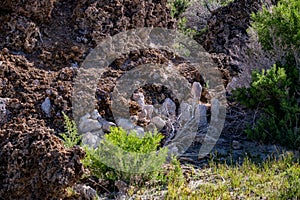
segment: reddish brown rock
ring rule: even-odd
[[[83,168],[80,159],[84,158],[84,153],[82,149],[78,147],[67,149],[64,148],[61,140],[56,137],[50,129],[46,128],[44,122],[40,120],[32,119],[27,120],[23,118],[21,119],[15,119],[15,124],[6,124],[0,131],[0,169],[1,173],[0,177],[0,197],[4,199],[56,199],[63,196],[67,187],[71,186],[80,179],[83,173]]]
[[[124,0],[126,1],[116,0],[111,1],[107,0],[98,1],[92,0],[79,0],[73,14],[73,20],[76,25],[75,30],[79,31],[82,37],[87,38],[91,38],[93,42],[98,43],[106,37],[117,34],[117,33],[131,29],[145,27],[153,27],[175,28],[175,21],[170,14],[170,10],[167,5],[167,0],[157,1],[152,0],[148,1]]]
[[[30,18],[39,20],[40,21],[45,22],[43,21],[48,21],[51,17],[51,13],[54,7],[56,0],[5,0],[1,2],[1,10],[5,10],[12,11]]]

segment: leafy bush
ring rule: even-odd
[[[280,105],[283,99],[288,99],[289,94],[288,90],[292,82],[288,79],[284,68],[281,68],[274,65],[271,69],[267,70],[262,70],[262,72],[254,71],[252,73],[252,82],[250,88],[239,88],[233,92],[239,102],[248,107],[253,109],[261,106],[263,110],[271,114],[273,113],[277,115],[280,113]]]
[[[294,83],[298,81],[297,72],[292,77],[287,75],[286,70],[290,68],[289,66],[283,66],[278,63],[268,70],[263,70],[261,73],[257,71],[253,71],[252,78],[252,82],[250,88],[239,88],[233,92],[235,98],[243,105],[252,109],[259,109],[263,111],[261,118],[256,122],[255,127],[247,129],[246,132],[249,136],[255,139],[259,139],[266,142],[278,142],[279,144],[295,148],[300,146],[300,129],[299,125],[300,109],[299,104],[296,99],[295,89],[298,86]],[[295,69],[297,68],[293,67],[291,68]]]
[[[254,127],[249,127],[245,132],[252,137],[267,142],[278,142],[279,144],[294,148],[300,147],[300,129],[299,125],[300,109],[299,101],[300,97],[299,57],[300,50],[299,46],[300,42],[300,5],[298,0],[280,0],[277,5],[270,9],[264,8],[262,11],[252,15],[253,22],[252,26],[257,32],[258,38],[264,49],[272,54],[280,60],[270,69],[261,72],[253,71],[252,76],[252,82],[249,88],[240,88],[235,91],[234,95],[239,102],[249,108],[261,110],[262,114],[256,122]]]
[[[111,133],[104,136],[104,138],[97,149],[93,150],[88,147],[87,159],[84,160],[84,165],[88,167],[94,176],[111,180],[122,180],[134,184],[141,183],[157,177],[159,171],[166,160],[167,154],[167,148],[161,148],[159,152],[156,152],[163,137],[161,134],[148,132],[147,131],[143,137],[138,136],[136,132],[132,131],[128,133],[121,128],[111,128]],[[114,169],[108,166],[114,166]]]
[[[82,137],[78,135],[78,130],[75,121],[70,120],[70,118],[64,113],[62,113],[64,118],[65,124],[65,128],[66,132],[65,133],[61,133],[60,135],[64,140],[64,145],[66,148],[70,148],[76,145],[79,145]]]
[[[111,142],[114,145],[119,147],[124,150],[129,152],[148,153],[154,151],[156,151],[159,146],[161,141],[164,137],[164,136],[155,132],[154,133],[148,132],[147,131],[143,137],[139,137],[136,132],[132,131],[128,133],[124,130],[121,128],[116,127],[112,127],[111,129],[111,133],[104,136],[104,144],[107,141]]]
[[[265,49],[272,50],[274,44],[281,45],[285,46],[285,48],[290,48],[293,46],[300,46],[300,7],[299,0],[280,0],[277,5],[272,7],[272,11],[264,7],[262,11],[252,15],[253,22],[252,25],[258,32],[259,40]]]
[[[171,16],[178,19],[184,12],[190,4],[190,0],[170,0],[169,2],[171,9]]]
[[[143,137],[138,136],[136,132],[132,131],[128,133],[121,128],[113,127],[111,129],[111,133],[105,135],[98,148],[95,149],[86,145],[82,145],[81,141],[81,136],[78,135],[75,122],[70,120],[67,115],[64,114],[66,125],[66,133],[62,133],[61,136],[63,137],[65,146],[69,148],[79,144],[83,146],[86,152],[86,155],[82,162],[85,168],[89,169],[91,176],[112,181],[121,180],[136,184],[138,183],[142,183],[147,180],[154,178],[158,175],[162,165],[166,161],[167,155],[167,148],[161,148],[158,153],[157,150],[163,137],[162,135],[156,132],[152,133],[147,131]]]

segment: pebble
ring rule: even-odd
[[[130,120],[121,118],[121,119],[118,120],[117,124],[120,128],[121,127],[126,130],[132,130],[134,127],[134,125]]]
[[[98,121],[99,120],[89,119],[84,119],[86,120],[81,120],[81,123],[79,125],[79,132],[82,133],[91,132],[99,130],[101,130],[102,126]]]
[[[41,107],[44,113],[48,116],[50,116],[51,112],[51,102],[49,98],[50,97],[46,97],[45,101],[42,103]]]
[[[157,116],[153,118],[152,117],[151,121],[156,127],[159,131],[160,130],[166,125],[166,123],[161,117]]]
[[[84,134],[83,135],[82,140],[83,144],[90,146],[88,147],[96,148],[98,147],[101,140],[101,138],[96,134],[90,133],[92,132],[88,132]]]
[[[201,97],[202,89],[202,87],[200,83],[198,82],[194,82],[192,85],[191,93],[194,99],[194,100],[199,101]]]

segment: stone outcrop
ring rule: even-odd
[[[175,22],[170,15],[170,10],[167,5],[167,0],[158,1],[152,0],[147,1],[129,0],[104,0],[100,1],[90,0],[79,0],[73,14],[73,20],[75,23],[75,29],[81,34],[78,38],[79,41],[87,41],[90,37],[96,44],[104,38],[130,29],[146,27],[157,27],[174,28]]]
[[[42,22],[45,22],[50,20],[52,11],[54,9],[54,5],[57,0],[3,0],[5,1],[1,1],[1,9],[12,12],[12,11],[18,14],[18,15],[22,15],[27,17],[29,18],[36,19]]]
[[[241,63],[244,57],[245,50],[247,47],[248,38],[247,29],[250,25],[250,16],[252,12],[257,12],[262,6],[259,0],[241,0],[239,1],[235,1],[230,3],[226,6],[218,8],[212,11],[211,16],[207,22],[207,31],[202,41],[200,41],[203,45],[206,50],[210,53],[214,53],[213,57],[218,63],[219,61],[220,68],[225,68],[229,71],[230,75],[237,75],[238,72],[241,72]]]
[[[83,167],[80,161],[84,156],[84,150],[78,147],[70,149],[65,149],[61,140],[55,136],[51,130],[46,128],[43,121],[34,119],[28,120],[20,118],[16,120],[15,124],[4,125],[3,129],[0,130],[0,169],[1,173],[0,178],[0,197],[4,199],[56,199],[63,196],[66,188],[76,183],[83,174]]]

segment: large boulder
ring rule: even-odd
[[[13,124],[6,124],[1,128],[0,133],[0,197],[3,199],[57,199],[65,195],[65,189],[71,186],[80,179],[83,173],[83,167],[80,161],[84,156],[84,150],[78,147],[70,149],[65,149],[61,140],[52,133],[54,132],[45,127],[44,121],[34,119],[30,120],[23,119],[19,119]]]

